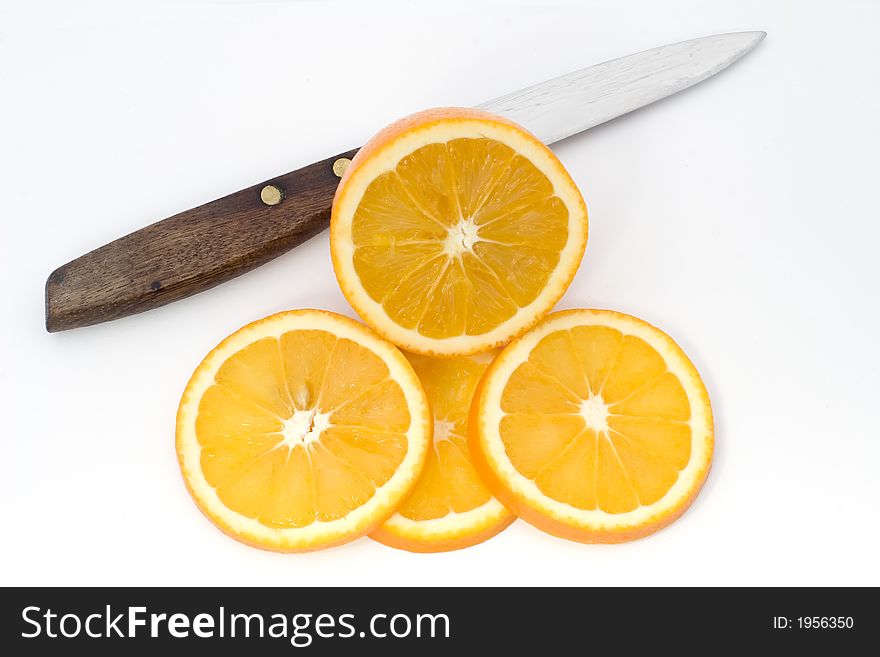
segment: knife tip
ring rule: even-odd
[[[752,43],[752,45],[756,45],[762,41],[767,36],[767,32],[762,30],[753,30],[740,33],[744,36],[749,37]]]
[[[733,62],[752,50],[760,44],[767,35],[767,32],[762,30],[754,30],[752,31],[744,31],[725,34],[720,36],[729,38],[731,44],[736,50]]]

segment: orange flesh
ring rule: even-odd
[[[486,138],[458,138],[445,143],[428,144],[404,157],[394,169],[380,175],[369,184],[352,219],[353,264],[365,290],[398,325],[432,338],[486,334],[536,299],[559,262],[559,253],[568,240],[568,209],[553,192],[552,182],[529,161],[502,143]]]
[[[451,512],[462,513],[478,508],[490,500],[491,495],[472,466],[467,439],[468,414],[473,393],[489,362],[488,358],[478,359],[463,357],[442,359],[406,354],[423,385],[434,415],[434,449],[429,451],[425,469],[413,491],[397,511],[403,516],[417,521],[444,517]]]
[[[340,518],[369,500],[394,473],[407,452],[407,431],[411,421],[403,393],[380,358],[356,342],[318,330],[296,330],[258,340],[229,357],[218,370],[214,381],[201,398],[195,430],[201,450],[201,466],[206,479],[227,507],[272,528],[303,527],[312,523]]]
[[[500,436],[512,465],[549,497],[581,509],[621,514],[655,502],[667,493],[689,461],[691,452],[690,403],[680,381],[668,368],[659,353],[644,340],[605,326],[582,326],[550,333],[535,346],[527,361],[516,367],[501,396]]]

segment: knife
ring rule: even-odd
[[[54,270],[46,282],[46,329],[52,332],[87,326],[149,310],[203,291],[259,266],[309,239],[328,226],[332,201],[340,177],[358,149],[352,149],[147,226],[96,249]],[[756,31],[715,35],[664,46],[582,69],[483,103],[477,107],[504,116],[524,126],[545,143],[550,144],[665,98],[715,75],[749,52],[766,36],[766,32]]]

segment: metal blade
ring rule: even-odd
[[[699,83],[726,68],[753,49],[767,35],[763,30],[715,35],[663,46],[579,70],[491,100],[477,107],[505,116],[524,126],[545,143],[550,144],[640,108]]]

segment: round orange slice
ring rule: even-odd
[[[446,108],[425,111],[403,119],[382,130],[360,150],[347,169],[336,192],[331,218],[330,249],[335,273],[344,295],[367,324],[397,345],[415,353],[444,356],[473,354],[498,347],[529,328],[552,308],[569,285],[581,261],[587,240],[587,211],[581,194],[556,156],[534,136],[508,120],[474,109]]]
[[[714,443],[710,400],[698,372],[675,342],[662,331],[632,316],[605,310],[570,310],[551,314],[526,334],[506,347],[490,366],[475,396],[469,435],[473,462],[497,497],[520,517],[551,534],[583,542],[620,542],[644,536],[669,524],[687,509],[703,485],[710,466]]]
[[[343,543],[366,534],[386,520],[414,485],[424,465],[431,434],[430,413],[425,394],[411,366],[399,350],[354,320],[322,310],[298,310],[276,314],[248,325],[226,338],[204,358],[187,385],[178,409],[176,439],[178,459],[187,488],[203,513],[223,531],[239,540],[258,547],[281,551],[306,551]]]
[[[369,536],[387,545],[415,552],[434,552],[452,550],[471,546],[491,538],[512,523],[516,517],[494,498],[480,479],[471,462],[467,439],[468,415],[474,391],[494,353],[444,359],[407,354],[426,392],[434,416],[433,449],[429,452],[425,469],[413,490],[394,515]]]

